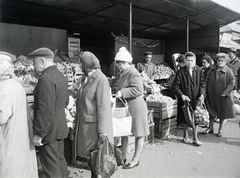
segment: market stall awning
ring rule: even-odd
[[[2,22],[38,26],[51,27],[63,29],[67,29],[69,33],[77,32],[81,34],[89,34],[94,36],[107,34],[126,35],[128,34],[128,28],[129,0],[52,0],[45,0],[41,1],[37,0],[0,0],[0,21]],[[185,22],[187,17],[189,18],[190,28],[190,32],[195,30],[209,28],[207,27],[225,25],[234,21],[240,19],[240,14],[209,0],[132,0],[132,31],[133,37],[143,38],[166,39],[175,35],[180,35],[185,32],[186,28]]]

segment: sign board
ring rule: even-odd
[[[68,38],[68,52],[75,54],[80,52],[80,39],[78,38]]]

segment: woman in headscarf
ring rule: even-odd
[[[14,74],[14,68],[12,62],[12,55],[8,53],[4,52],[0,52],[0,178],[11,177],[38,177],[36,155],[35,148],[31,141],[33,136],[31,119],[27,117],[27,111],[26,94],[24,89],[20,83],[17,80]]]
[[[110,87],[109,82],[107,78],[100,69],[100,65],[99,61],[93,53],[85,51],[82,56],[82,70],[85,76],[82,81],[77,95],[76,108],[76,130],[75,145],[76,157],[82,159],[86,159],[90,165],[89,158],[91,150],[95,148],[100,137],[108,137],[109,141],[113,144],[113,134],[112,115],[110,97]],[[96,177],[95,173],[91,167],[92,177]]]
[[[143,98],[143,83],[142,78],[140,74],[132,64],[132,58],[131,54],[127,51],[125,47],[121,47],[115,57],[116,64],[120,71],[119,75],[115,79],[111,81],[111,85],[116,92],[116,97],[121,98],[121,97],[127,100],[129,107],[129,111],[132,117],[132,133],[135,137],[135,149],[133,157],[129,163],[123,166],[124,169],[131,169],[139,165],[139,160],[140,154],[142,150],[144,142],[144,137],[149,135],[148,119],[147,114],[147,107],[146,103]],[[123,158],[126,159],[126,156],[128,144],[128,138],[128,136],[121,137],[123,150]]]
[[[204,55],[201,60],[203,72],[204,74],[204,79],[206,80],[208,73],[211,69],[212,67],[213,61],[211,57],[212,56],[206,55]]]

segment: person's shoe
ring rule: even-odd
[[[191,143],[190,139],[188,138],[184,138],[183,141],[184,143],[189,144]]]
[[[124,166],[123,165],[123,169],[131,169],[138,166],[139,165],[139,161],[138,160],[137,164],[133,165],[130,164],[132,163],[129,163]]]
[[[197,146],[201,146],[203,144],[198,140],[193,140],[193,144]]]
[[[222,137],[222,131],[219,131],[217,135],[218,137]]]
[[[206,130],[201,133],[203,134],[210,134],[214,133],[214,131],[209,129],[210,128],[206,129]]]

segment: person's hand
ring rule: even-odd
[[[223,93],[222,92],[221,97],[227,97],[227,95]]]
[[[99,132],[99,136],[102,137],[106,137],[108,135],[104,132]]]
[[[185,95],[182,95],[181,97],[183,101],[191,102],[189,101],[191,101],[189,97]]]
[[[121,98],[122,97],[122,93],[120,89],[116,94],[116,98]]]
[[[203,101],[204,101],[204,95],[201,95],[198,99],[198,100]]]
[[[42,146],[43,145],[42,142],[42,137],[35,135],[34,135],[32,140],[34,145],[37,146]]]

